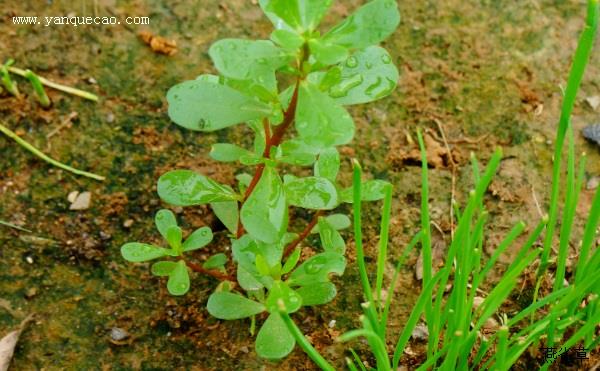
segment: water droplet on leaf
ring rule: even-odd
[[[350,68],[354,68],[357,67],[358,63],[358,60],[354,57],[349,57],[346,62],[346,66]]]

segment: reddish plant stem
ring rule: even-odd
[[[318,218],[322,215],[323,211],[319,209],[313,216],[311,221],[294,241],[287,245],[285,249],[283,254],[283,258],[285,258],[292,253],[295,248],[305,239],[306,239],[312,230],[318,222]]]
[[[186,261],[186,265],[191,269],[196,272],[206,275],[210,276],[221,281],[230,281],[235,282],[236,278],[225,273],[220,272],[216,270],[210,270],[206,269],[199,265],[191,262],[190,261]]]
[[[268,122],[266,119],[263,121],[265,129],[265,138],[266,142],[263,157],[268,159],[270,156],[270,151],[272,146],[276,146],[280,144],[286,131],[294,121],[297,106],[298,94],[300,80],[297,81],[290,103],[287,109],[284,113],[284,117],[282,122],[275,131],[271,137],[270,132],[270,127]],[[240,203],[239,207],[240,211],[244,203],[252,193],[263,174],[265,166],[264,164],[259,164],[253,177],[244,195],[243,201]],[[236,234],[239,239],[244,233],[244,229],[240,218],[238,221],[237,233]]]

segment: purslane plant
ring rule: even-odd
[[[232,256],[240,290],[235,291],[232,284],[219,285],[208,301],[208,311],[217,318],[231,320],[250,317],[253,332],[257,315],[267,311],[268,315],[257,336],[256,349],[260,356],[271,359],[283,358],[295,347],[296,338],[307,349],[289,315],[303,307],[324,304],[335,298],[336,288],[330,281],[330,274],[342,275],[345,268],[345,242],[338,231],[351,225],[346,215],[329,213],[341,204],[353,202],[352,187],[344,187],[336,181],[341,162],[337,147],[351,142],[355,131],[354,122],[344,106],[371,102],[391,94],[397,84],[399,75],[389,53],[378,44],[390,35],[398,25],[400,17],[395,0],[374,0],[365,4],[336,26],[321,35],[317,27],[334,0],[259,0],[260,6],[275,27],[269,40],[224,39],[210,46],[209,54],[220,76],[205,74],[172,87],[167,94],[170,118],[178,125],[195,131],[210,132],[245,122],[255,135],[251,149],[231,143],[217,143],[212,148],[210,156],[217,161],[238,162],[253,169],[254,174],[238,174],[236,189],[189,170],[173,170],[161,176],[157,186],[159,196],[166,203],[177,206],[192,206],[209,204],[217,217],[230,232]],[[232,280],[227,274],[209,267],[196,265],[185,253],[209,242],[208,236],[196,244],[195,232],[182,244],[182,233],[172,214],[161,210],[157,215],[157,227],[170,245],[171,249],[131,242],[121,247],[124,259],[137,262],[166,257],[174,258],[152,265],[154,275],[169,276],[168,288],[171,294],[182,295],[189,290],[189,269],[221,279]],[[314,211],[312,221],[299,233],[288,231],[290,206]],[[362,202],[383,199],[390,184],[372,179],[362,184]],[[302,262],[299,244],[311,233],[319,233],[322,250]],[[290,165],[312,168],[312,176],[301,176],[288,171]],[[291,82],[290,86],[283,88],[285,82]]]

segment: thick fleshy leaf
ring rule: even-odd
[[[337,149],[332,147],[324,150],[320,153],[317,161],[314,166],[314,175],[318,177],[322,177],[327,179],[335,183],[339,170],[340,166],[340,157]]]
[[[291,58],[289,54],[268,40],[223,39],[218,41],[211,46],[209,50],[209,54],[219,72],[224,76],[235,79],[246,80],[253,78],[254,75],[262,73],[266,71],[274,71],[289,62]]]
[[[201,227],[193,232],[185,241],[183,244],[183,251],[190,251],[202,248],[212,241],[213,237],[212,230],[208,227]]]
[[[271,20],[277,29],[286,28],[291,28],[301,32],[312,30],[316,28],[334,0],[260,0],[260,4],[265,13]]]
[[[202,131],[213,131],[244,122],[269,116],[272,110],[269,106],[237,91],[230,87],[201,80],[190,80],[174,86],[167,92],[167,98],[169,105],[168,112],[171,119],[177,124],[188,129]]]
[[[330,224],[326,218],[320,217],[318,221],[320,238],[324,251],[331,251],[344,255],[346,247],[345,243],[339,232]]]
[[[260,357],[274,360],[286,357],[293,349],[295,345],[295,338],[289,331],[285,323],[279,313],[275,312],[270,314],[258,333],[255,344],[256,352]]]
[[[239,215],[238,202],[236,201],[230,201],[226,202],[216,202],[210,203],[212,209],[215,214],[224,226],[232,233],[236,233],[237,229]]]
[[[348,58],[349,52],[347,48],[339,45],[324,42],[322,39],[313,39],[309,41],[309,47],[311,52],[311,56],[317,61],[320,66],[328,66],[340,63]]]
[[[328,92],[339,104],[346,105],[365,103],[380,99],[391,94],[397,85],[399,77],[398,71],[389,54],[385,49],[378,46],[373,46],[357,52],[348,58],[340,65],[341,69],[341,77],[339,82],[329,87]]]
[[[390,186],[390,183],[382,180],[369,180],[362,183],[361,188],[361,201],[377,201],[383,199],[385,196],[385,189]],[[345,189],[340,192],[340,198],[341,202],[349,203],[353,203],[353,191],[352,187],[350,187]]]
[[[177,226],[177,222],[174,214],[172,211],[165,209],[161,209],[156,213],[155,218],[155,224],[158,230],[165,240],[167,240],[167,230],[172,226]]]
[[[255,260],[255,261],[256,268],[260,275],[266,276],[270,275],[271,268],[269,264],[263,256],[259,254],[260,255],[256,255]]]
[[[240,295],[228,292],[214,292],[209,298],[207,305],[207,309],[211,315],[219,319],[230,320],[245,318],[258,314],[265,311],[265,307],[261,304]]]
[[[208,269],[220,269],[224,267],[224,266],[227,262],[227,257],[224,253],[219,253],[212,256],[204,262],[203,267],[203,268]]]
[[[337,230],[341,230],[350,227],[351,223],[350,220],[347,215],[341,214],[332,214],[325,217],[325,218],[331,226]],[[312,229],[311,233],[318,233],[319,231],[319,226],[318,224]]]
[[[274,31],[271,35],[271,40],[283,48],[287,50],[295,50],[301,47],[304,43],[304,38],[295,32],[287,30],[279,29]]]
[[[309,285],[298,288],[296,291],[302,298],[303,306],[309,306],[322,305],[327,303],[334,299],[337,293],[336,287],[333,283],[329,282],[322,282]]]
[[[250,154],[251,152],[245,149],[233,144],[225,143],[217,143],[212,146],[210,151],[209,156],[215,160],[223,162],[230,162],[239,161],[240,157]]]
[[[289,140],[281,143],[276,153],[276,160],[282,162],[299,166],[310,166],[316,161],[316,156],[312,148],[311,148],[301,141],[297,140]]]
[[[269,243],[275,243],[279,241],[286,230],[288,222],[288,211],[282,182],[276,170],[267,165],[262,175],[254,190],[242,207],[241,212],[241,221],[245,229],[256,239]]]
[[[344,273],[346,262],[344,256],[338,253],[332,252],[325,252],[316,255],[310,258],[297,268],[289,277],[288,282],[292,281],[294,286],[303,286],[311,284],[329,281],[329,274],[333,273],[340,275]]]
[[[158,193],[161,199],[166,202],[178,206],[188,206],[204,204],[214,202],[220,202],[237,200],[240,197],[228,186],[217,183],[209,178],[190,170],[174,170],[166,173],[161,176],[158,181],[157,188]]]
[[[258,290],[264,287],[264,286],[258,278],[256,278],[257,273],[253,273],[247,269],[244,265],[239,264],[237,267],[237,280],[240,285],[244,290],[249,291]]]
[[[178,252],[181,252],[182,238],[182,232],[181,228],[175,225],[171,225],[167,230],[166,233],[167,237],[166,238],[169,244],[172,249]]]
[[[290,255],[286,261],[283,267],[282,266],[281,274],[286,274],[293,270],[297,264],[299,260],[301,254],[301,250],[300,249],[296,249]]]
[[[285,191],[288,202],[291,205],[308,209],[321,210],[327,210],[335,208],[338,204],[338,199],[337,190],[334,184],[328,179],[320,177],[310,177],[302,178],[288,177],[284,186]]]
[[[275,313],[279,311],[279,300],[282,300],[285,306],[287,313],[292,313],[298,310],[302,305],[302,300],[299,294],[298,294],[285,283],[281,281],[275,281],[269,291],[269,295],[265,303],[267,310],[271,313]]]
[[[190,285],[190,281],[189,276],[188,269],[184,261],[179,260],[176,264],[174,268],[169,275],[169,278],[167,284],[167,289],[171,295],[179,296],[183,295],[189,291]]]
[[[354,135],[355,127],[353,120],[346,110],[326,94],[322,92],[315,86],[306,82],[300,84],[296,117],[296,128],[302,140],[308,145],[322,149],[349,143],[352,139]]]
[[[368,46],[377,44],[385,39],[394,32],[400,21],[400,15],[398,9],[396,0],[373,0],[361,7],[343,21],[323,36],[323,40],[350,48],[358,49],[362,49]]]
[[[159,247],[147,244],[133,242],[124,244],[121,248],[121,253],[124,259],[131,262],[143,262],[170,255],[169,250]]]
[[[177,266],[177,262],[171,261],[161,261],[154,263],[151,268],[151,271],[153,275],[158,276],[169,276],[175,268]]]

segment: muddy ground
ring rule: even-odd
[[[105,183],[77,177],[41,162],[6,138],[0,137],[0,218],[31,230],[32,234],[0,226],[0,297],[10,302],[14,313],[0,309],[0,335],[15,327],[25,314],[36,313],[36,319],[24,332],[13,361],[13,370],[54,369],[93,370],[160,370],[315,369],[299,348],[280,364],[257,359],[246,321],[222,322],[211,318],[203,307],[216,281],[194,274],[191,292],[181,299],[168,296],[163,282],[150,276],[148,266],[127,264],[119,255],[119,245],[132,240],[158,241],[151,219],[161,205],[154,188],[159,175],[172,168],[188,167],[232,184],[239,167],[219,164],[206,157],[212,143],[228,140],[247,144],[248,132],[240,126],[212,134],[191,133],[172,124],[166,114],[165,90],[176,83],[213,70],[206,52],[213,41],[224,37],[267,38],[271,27],[254,1],[168,0],[133,0],[63,1],[3,0],[0,9],[0,59],[15,58],[17,67],[30,68],[47,78],[99,94],[100,102],[93,103],[49,89],[53,107],[46,112],[36,105],[24,80],[17,79],[27,96],[21,99],[0,95],[0,120],[24,138],[58,160],[108,177]],[[395,58],[402,77],[393,97],[350,110],[359,126],[353,144],[342,149],[342,154],[359,158],[369,177],[387,179],[395,185],[391,242],[393,259],[418,228],[420,196],[419,164],[413,153],[416,127],[426,130],[429,146],[432,220],[437,224],[433,242],[441,252],[449,240],[451,228],[449,205],[454,173],[456,198],[461,201],[472,184],[469,155],[472,151],[485,163],[496,146],[502,146],[506,158],[485,202],[491,214],[486,247],[488,254],[516,221],[526,220],[531,228],[545,211],[549,190],[552,144],[568,69],[585,13],[583,1],[500,1],[399,1],[403,21],[397,31],[385,44]],[[352,254],[344,280],[337,280],[339,295],[330,305],[304,310],[293,318],[327,358],[342,366],[344,347],[334,343],[335,336],[358,325],[360,293],[358,275]],[[578,152],[588,152],[587,177],[600,176],[599,148],[583,140],[580,128],[599,119],[594,97],[600,95],[600,51],[594,51],[573,116]],[[80,15],[150,16],[151,24],[143,27],[105,26],[13,26],[12,16],[52,16],[73,13]],[[414,271],[417,256],[412,257],[403,273],[402,285],[395,295],[391,334],[400,332],[416,297]],[[220,231],[212,247],[197,254],[198,262],[228,246],[224,230],[206,208],[175,209],[186,231],[206,224]],[[156,53],[136,35],[141,29],[177,41],[177,53],[171,57]],[[378,204],[366,208],[366,238],[369,256],[375,257]],[[70,212],[67,196],[71,191],[92,191],[90,209]],[[363,1],[338,1],[324,24],[331,25]],[[509,311],[527,303],[531,289],[526,280],[504,309]],[[423,360],[422,345],[414,341],[405,357],[409,365]],[[539,354],[534,348],[515,369],[537,367]],[[126,330],[131,336],[124,342],[111,342],[110,331],[116,327]],[[593,190],[583,190],[579,217],[586,215]],[[343,181],[350,184],[349,164],[345,161]],[[298,230],[306,215],[298,215]]]

